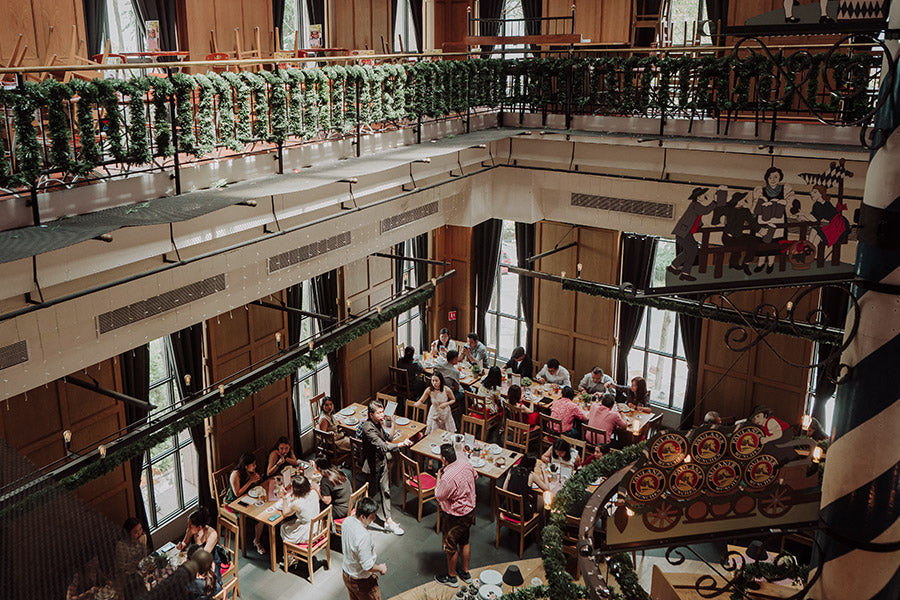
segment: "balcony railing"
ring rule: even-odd
[[[226,71],[230,63],[182,63],[183,67],[212,70],[192,76],[169,68],[167,74],[128,76],[138,71],[121,70],[120,77],[62,82],[49,78],[39,83],[24,81],[23,69],[0,69],[17,74],[18,85],[0,91],[0,115],[4,116],[0,140],[0,185],[8,194],[35,193],[148,170],[173,170],[178,193],[179,169],[185,162],[215,159],[260,152],[277,153],[279,168],[285,147],[351,136],[360,136],[393,128],[418,128],[431,120],[464,117],[487,110],[565,114],[568,129],[573,115],[610,115],[660,119],[661,130],[667,119],[715,119],[727,123],[737,120],[774,123],[777,118],[811,118],[837,125],[867,124],[875,111],[882,58],[878,53],[837,46],[823,53],[774,54],[760,46],[722,56],[650,55],[550,58],[507,60],[462,55],[444,56],[449,59],[396,62],[395,56],[379,57],[376,65],[344,64],[317,58],[318,67],[281,68],[272,61],[235,61],[239,66],[265,70]],[[35,224],[40,221],[36,202],[32,202]]]

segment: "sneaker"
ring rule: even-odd
[[[466,571],[463,572],[457,571],[457,573],[459,577],[463,582],[468,583],[466,584],[471,583],[472,579],[470,572]]]
[[[384,527],[385,531],[400,536],[404,535],[405,531],[396,523],[385,523]]]
[[[456,576],[448,575],[435,575],[435,581],[442,584],[453,588],[457,588],[459,586],[458,581]]]

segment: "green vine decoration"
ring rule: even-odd
[[[148,164],[152,159],[149,148],[148,127],[146,109],[146,96],[150,89],[150,81],[146,78],[132,78],[134,79],[119,82],[119,92],[129,97],[128,106],[127,135],[128,139],[128,150],[125,158],[127,163],[134,165]]]
[[[239,151],[243,148],[243,144],[239,143],[235,136],[235,126],[234,93],[233,89],[229,82],[218,74],[212,72],[205,75],[215,89],[218,99],[217,107],[218,109],[218,121],[219,137],[222,144],[227,148],[235,152]]]
[[[35,88],[37,84],[25,82],[25,93],[15,97],[14,108],[14,124],[16,132],[19,137],[16,144],[15,153],[18,166],[17,181],[24,185],[34,185],[41,174],[42,166],[41,148],[34,123],[35,112],[39,105],[38,99],[39,95]]]
[[[297,69],[288,69],[286,72],[288,83],[288,91],[290,99],[288,109],[288,127],[290,135],[299,136],[303,136],[303,97],[302,84],[305,79],[304,71]]]
[[[260,75],[249,71],[242,71],[241,76],[251,91],[253,96],[253,137],[265,141],[269,140],[269,106],[266,82]]]
[[[179,151],[191,153],[197,156],[201,155],[196,147],[196,138],[194,132],[194,125],[192,95],[197,83],[192,76],[182,73],[174,73],[172,77],[176,102],[176,119]]]
[[[343,134],[348,133],[356,123],[346,118],[345,107],[345,85],[347,85],[348,77],[347,69],[342,66],[327,66],[322,69],[325,75],[330,82],[331,86],[330,91],[330,99],[332,120],[331,127]]]
[[[287,138],[289,132],[288,99],[285,79],[280,72],[276,74],[268,71],[261,71],[260,75],[268,85],[271,91],[271,100],[270,104],[271,116],[271,140],[280,143],[284,142]]]
[[[68,128],[67,106],[72,93],[68,87],[50,77],[40,84],[38,90],[42,98],[47,105],[49,135],[51,143],[50,154],[50,162],[51,168],[64,172],[72,171],[74,165]]]
[[[103,111],[103,120],[109,152],[117,162],[125,162],[125,155],[121,124],[121,117],[118,94],[116,89],[117,85],[116,81],[112,79],[97,79],[93,80],[98,93],[98,101]],[[100,127],[103,132],[104,127]]]
[[[383,68],[379,67],[367,67],[372,69],[371,90],[371,100],[372,104],[371,113],[371,122],[379,123],[385,120],[384,103],[384,88],[385,72]]]
[[[252,130],[252,125],[250,115],[250,89],[243,79],[235,73],[228,71],[224,71],[221,75],[230,85],[236,97],[235,105],[237,109],[235,136],[238,141],[244,143],[252,141],[253,137]]]
[[[153,122],[155,134],[156,155],[165,157],[174,156],[175,150],[172,141],[172,135],[169,105],[169,98],[174,92],[174,87],[169,78],[155,78],[152,87],[152,98],[154,110],[153,115]],[[81,130],[81,119],[79,119],[79,127]],[[82,139],[82,148],[84,144]]]
[[[214,114],[214,107],[216,88],[210,79],[202,74],[195,74],[194,79],[198,85],[197,118],[199,127],[198,146],[195,156],[201,156],[210,153],[215,149],[217,141]]]
[[[753,581],[760,579],[771,581],[789,579],[796,583],[802,583],[807,580],[810,569],[809,565],[800,565],[791,555],[780,555],[775,562],[748,562],[738,571],[732,581],[733,585],[732,592],[730,596],[731,600],[742,600],[748,597],[747,592]]]

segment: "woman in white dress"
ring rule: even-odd
[[[281,535],[285,541],[295,544],[308,543],[310,523],[319,513],[319,504],[318,495],[313,491],[311,482],[303,475],[296,475],[285,489],[286,493],[282,500],[282,514],[286,520],[293,515],[297,518],[287,520],[281,524]]]
[[[426,399],[430,399],[430,406],[427,414],[425,436],[435,429],[441,429],[451,432],[456,432],[456,426],[452,414],[451,407],[455,400],[453,393],[448,394],[445,388],[445,381],[441,373],[435,372],[430,379],[431,385],[426,389],[421,397],[414,405],[418,407],[424,406]]]

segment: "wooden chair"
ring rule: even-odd
[[[351,484],[354,489],[357,484],[358,474],[363,473],[363,447],[362,440],[353,436],[350,436],[351,451],[350,452]],[[367,487],[367,483],[360,487]]]
[[[223,52],[213,52],[205,56],[205,61],[225,61],[231,59],[231,55],[227,53]],[[219,73],[231,70],[231,67],[227,66],[220,67],[210,67],[209,69],[215,73]]]
[[[227,466],[219,469],[213,473],[213,492],[217,507],[219,516],[225,518],[234,523],[237,523],[237,515],[229,509],[225,503],[225,499],[230,485],[230,474],[234,468],[233,463]]]
[[[235,577],[226,582],[223,580],[223,586],[221,591],[213,597],[216,600],[234,600],[236,591],[239,598],[240,594],[237,577]]]
[[[649,46],[655,46],[662,41],[662,25],[669,21],[669,0],[633,0],[632,5],[632,14],[631,19],[632,23],[631,40],[632,45],[637,45],[639,41],[639,32],[643,30],[653,31]]]
[[[537,529],[540,522],[540,515],[536,512],[529,520],[525,519],[524,501],[522,495],[512,493],[498,486],[496,490],[498,497],[498,509],[495,544],[495,548],[499,547],[499,539],[501,527],[506,527],[518,533],[520,537],[519,546],[519,557],[521,560],[524,550],[524,541],[526,536]]]
[[[403,500],[402,504],[405,511],[407,502],[407,493],[413,493],[418,499],[417,521],[421,522],[422,518],[422,510],[425,502],[433,501],[437,504],[435,496],[436,480],[433,476],[428,473],[422,473],[419,466],[418,462],[404,454],[400,454],[403,477]]]
[[[389,393],[378,392],[376,395],[376,400],[386,407],[389,402],[393,402],[397,403],[399,398],[395,395],[387,394]]]
[[[406,400],[405,416],[411,420],[417,422],[422,423],[426,423],[427,414],[425,406],[415,406],[415,400],[411,399]]]
[[[512,449],[523,454],[527,454],[529,450],[531,438],[530,437],[530,428],[528,424],[515,421],[507,418],[504,430],[503,447],[506,449]]]
[[[484,426],[482,429],[483,437],[477,438],[482,441],[486,441],[490,429],[500,425],[503,417],[502,412],[491,413],[489,409],[489,399],[485,396],[479,395],[471,392],[465,391],[465,414],[474,418],[482,420]]]
[[[360,499],[366,495],[368,491],[368,483],[365,483],[351,494],[349,502],[349,510],[348,515],[354,514],[355,509]],[[336,535],[340,536],[342,524],[347,517],[333,520],[333,524]]]
[[[464,435],[471,434],[475,439],[482,440],[483,438],[485,426],[483,420],[464,414],[461,418],[461,433]]]
[[[238,525],[230,519],[220,517],[218,520],[218,542],[230,555],[230,564],[228,569],[221,574],[221,579],[223,587],[233,578],[238,597],[240,594],[238,579],[238,560],[240,544],[240,537]]]
[[[344,464],[350,457],[351,453],[340,449],[337,445],[336,440],[336,436],[334,432],[327,432],[314,427],[315,444],[317,452],[321,455],[329,458],[334,465]]]
[[[312,416],[314,427],[318,427],[321,414],[321,405],[325,395],[323,392],[309,399],[310,411]]]
[[[284,571],[288,572],[293,559],[307,563],[309,572],[309,580],[312,585],[314,576],[314,556],[324,550],[326,553],[327,569],[330,569],[331,506],[328,506],[311,521],[308,540],[306,543],[294,544],[287,542],[283,542],[284,565]]]
[[[496,366],[497,350],[496,348],[486,347],[487,357],[487,363],[484,367],[488,368],[492,366]]]
[[[598,445],[608,443],[609,439],[607,431],[599,428],[593,427],[583,422],[582,427],[584,440],[587,445],[592,447]]]
[[[564,435],[560,438],[571,444],[573,448],[577,449],[579,456],[579,464],[584,461],[585,457],[586,449],[586,445],[585,441],[576,439]]]
[[[645,435],[647,439],[651,438],[662,431],[662,427],[661,423],[663,416],[661,412],[660,414],[654,415],[645,425],[642,429],[642,431]]]
[[[580,578],[580,566],[579,555],[577,547],[579,540],[579,535],[580,517],[570,515],[566,515],[566,523],[563,529],[562,542],[562,549],[564,554],[575,558],[575,572],[574,577],[576,580]]]
[[[561,420],[544,413],[539,413],[541,431],[540,438],[540,450],[543,454],[547,447],[552,446],[553,442],[560,437],[562,431]]]
[[[405,343],[402,342],[397,344],[397,354],[398,358],[402,358],[404,356],[405,348]]]
[[[409,372],[405,369],[389,366],[389,372],[390,378],[389,391],[396,394],[400,398],[406,399],[410,397],[411,392],[409,378]]]

